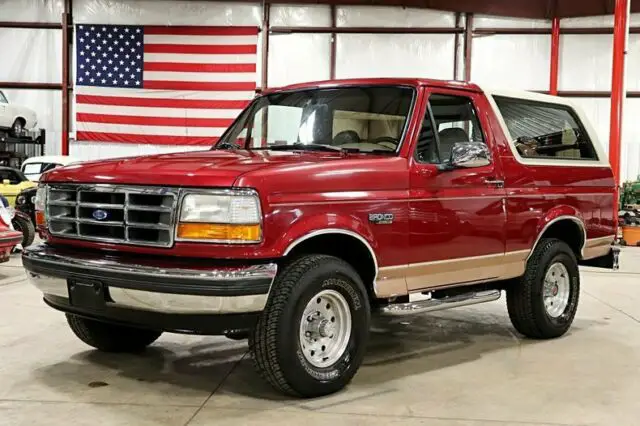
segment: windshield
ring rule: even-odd
[[[241,115],[215,146],[216,148],[257,149],[313,149],[324,148],[334,150],[345,150],[357,152],[394,153],[401,141],[412,103],[414,90],[408,87],[363,86],[357,87],[314,89],[271,94],[257,98]]]

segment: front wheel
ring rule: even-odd
[[[303,397],[315,397],[337,392],[349,384],[362,362],[369,333],[370,310],[367,292],[358,274],[349,264],[335,257],[323,255],[306,255],[292,262],[278,276],[272,286],[268,303],[249,341],[250,347],[256,368],[273,387],[286,394]]]
[[[529,260],[523,277],[507,289],[507,305],[510,318],[517,331],[530,338],[547,339],[561,336],[567,332],[573,321],[577,311],[580,288],[580,281],[578,265],[575,255],[571,249],[565,242],[555,239],[542,239],[536,247]]]
[[[33,243],[35,236],[35,228],[30,218],[19,216],[17,213],[12,220],[12,224],[15,230],[22,232],[23,236],[22,243],[22,248],[25,248],[29,246]]]

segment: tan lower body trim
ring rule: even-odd
[[[384,267],[379,269],[375,288],[377,297],[384,298],[406,295],[413,292],[460,284],[469,284],[495,280],[508,279],[523,275],[525,270],[527,257],[531,250],[527,249],[512,252],[473,257],[461,258],[413,264]],[[588,239],[585,244],[583,252],[583,259],[590,259],[607,254],[616,236],[612,235],[604,237]]]
[[[615,237],[613,234],[609,236],[591,239],[587,239],[583,251],[583,259],[590,259],[606,255],[609,251],[613,242]]]
[[[470,283],[511,278],[523,275],[529,250],[521,250],[512,252],[473,257],[446,260],[413,264],[380,268],[376,285],[376,293],[378,297],[384,298],[403,295],[420,290],[426,290],[459,283]]]

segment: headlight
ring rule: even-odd
[[[45,210],[47,193],[46,187],[40,185],[36,192],[34,203],[36,223],[36,226],[46,226]]]
[[[262,237],[260,203],[257,195],[244,193],[206,194],[195,194],[188,194],[183,198],[177,230],[177,240],[204,241],[226,243],[255,243],[260,242]]]
[[[21,205],[25,203],[26,201],[26,197],[23,195],[19,195],[16,199],[16,204]]]

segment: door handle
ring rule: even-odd
[[[485,182],[488,185],[493,185],[500,188],[504,187],[504,182],[503,180],[489,179],[485,179],[484,183]]]

